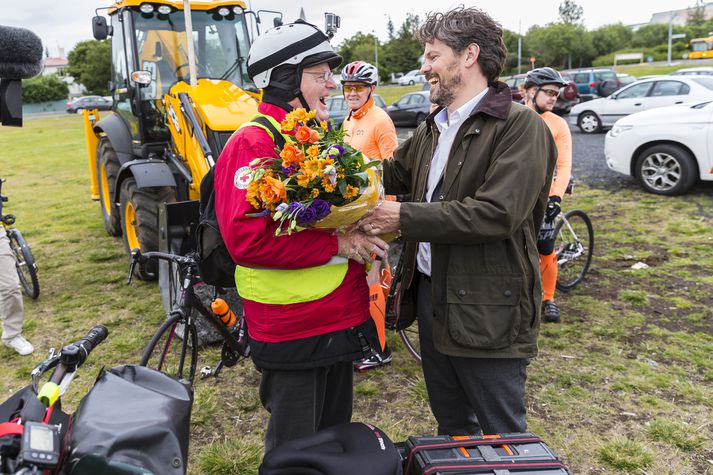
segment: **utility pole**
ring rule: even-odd
[[[371,30],[374,36],[374,47],[375,65],[374,65],[377,71],[377,73],[379,68],[378,63],[378,41],[375,30]]]
[[[670,15],[668,33],[668,46],[667,61],[667,65],[671,66],[672,44],[672,23],[674,15],[674,11],[670,11]]]
[[[521,64],[522,44],[521,25],[521,21],[519,21],[518,34],[518,41],[517,70],[518,74],[522,73],[521,72]]]

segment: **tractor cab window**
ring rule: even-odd
[[[198,78],[225,79],[242,88],[250,88],[246,65],[249,43],[244,15],[234,13],[232,9],[222,8],[222,15],[212,10],[206,11],[192,10],[193,45],[196,58],[196,70]],[[150,71],[153,79],[151,86],[141,89],[145,100],[160,99],[177,80],[189,80],[189,67],[185,33],[184,12],[175,9],[171,13],[163,14],[156,12],[146,13],[136,12],[135,22],[138,63],[139,69]]]

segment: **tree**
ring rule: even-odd
[[[593,46],[595,55],[600,56],[622,49],[627,48],[631,43],[633,35],[631,29],[620,23],[603,26],[591,32]]]
[[[394,37],[384,45],[383,51],[383,62],[384,66],[380,68],[380,73],[383,78],[387,77],[391,72],[406,72],[420,67],[420,59],[423,53],[423,49],[419,42],[415,39],[415,33],[420,25],[420,21],[419,16],[413,13],[408,13],[405,20]]]
[[[67,98],[69,92],[67,83],[56,75],[49,75],[47,76],[40,76],[27,80],[23,80],[22,85],[22,99],[24,103],[36,103],[62,100]]]
[[[544,27],[536,26],[529,29],[524,42],[528,45],[530,53],[538,59],[538,65],[543,65],[555,67],[578,67],[589,64],[594,55],[594,49],[591,43],[591,35],[583,26],[563,23],[550,23]]]
[[[111,49],[109,41],[105,41],[89,40],[78,43],[68,56],[68,62],[67,73],[73,77],[78,83],[83,84],[90,94],[104,95],[108,94],[107,86],[111,76]]]
[[[640,28],[633,33],[631,45],[635,47],[653,47],[668,42],[668,24],[649,24]]]
[[[559,7],[559,15],[562,23],[569,24],[575,24],[579,23],[583,16],[583,8],[577,4],[574,0],[564,0]]]
[[[702,0],[697,0],[694,7],[689,8],[688,12],[688,16],[686,24],[689,26],[703,26],[706,20],[705,15],[705,6]]]

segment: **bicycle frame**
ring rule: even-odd
[[[249,348],[246,342],[246,332],[244,326],[244,319],[240,321],[237,336],[210,310],[206,308],[195,293],[194,286],[201,282],[197,272],[197,264],[194,255],[181,256],[157,251],[142,253],[135,249],[132,253],[132,263],[130,271],[130,281],[136,264],[141,260],[150,259],[160,259],[176,263],[179,270],[178,275],[182,282],[179,295],[177,300],[168,316],[167,320],[176,322],[171,328],[163,347],[158,364],[160,369],[163,365],[174,338],[177,324],[181,323],[185,324],[184,335],[181,345],[177,378],[182,379],[183,375],[183,369],[188,351],[189,332],[195,328],[194,317],[191,310],[195,309],[218,331],[224,342],[220,361],[214,371],[207,366],[200,371],[203,377],[210,375],[217,376],[220,372],[223,366],[233,366],[240,358],[249,354]],[[147,363],[155,347],[150,343],[145,350],[142,360],[142,364]],[[190,372],[192,384],[192,376],[195,372],[195,360],[192,356]],[[155,337],[162,333],[163,325],[157,332]],[[195,347],[190,350],[195,352]]]
[[[576,249],[570,249],[570,245],[558,252],[558,258],[557,262],[560,266],[582,255],[584,250],[584,248],[579,238],[571,225],[562,212],[560,213],[559,218],[563,223],[563,227],[565,225],[576,241]]]

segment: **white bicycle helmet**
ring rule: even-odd
[[[350,82],[359,82],[371,85],[377,85],[378,81],[378,73],[376,67],[364,61],[355,61],[348,64],[342,69],[341,76],[341,83]]]
[[[331,70],[338,67],[342,59],[334,50],[330,44],[327,36],[315,26],[307,23],[298,21],[273,28],[256,38],[250,49],[247,62],[247,70],[249,75],[258,88],[264,88],[271,85],[271,72],[277,67],[283,65],[297,65],[297,79],[301,76],[302,69],[317,64],[328,63]]]

